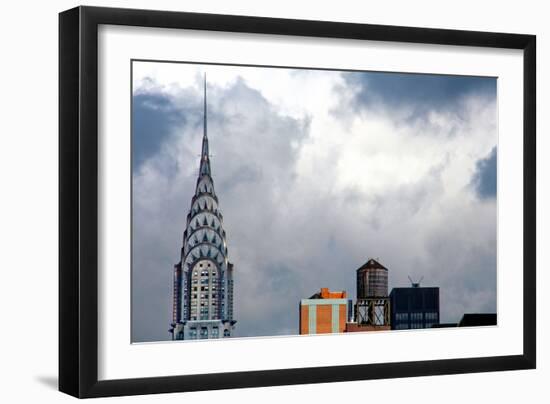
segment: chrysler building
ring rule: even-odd
[[[187,217],[180,260],[174,267],[173,278],[173,296],[171,333],[173,340],[180,340],[231,337],[235,322],[233,315],[233,266],[228,260],[228,251],[226,243],[226,233],[223,227],[223,217],[220,211],[218,198],[215,192],[211,168],[207,130],[207,112],[206,81],[205,77],[204,86],[203,135],[199,171],[194,194],[191,200],[191,206]]]

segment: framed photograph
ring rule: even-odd
[[[536,37],[527,35],[144,10],[77,7],[59,15],[59,143],[60,147],[59,390],[79,398],[526,369],[536,368],[536,304],[535,253]]]

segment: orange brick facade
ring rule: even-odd
[[[306,305],[300,305],[300,334],[309,334],[309,307]]]
[[[316,316],[317,314],[316,329],[317,329],[316,333],[320,334],[327,333],[332,333],[332,305],[318,305],[316,308],[317,311]]]
[[[339,332],[345,332],[345,328],[347,321],[347,306],[343,305],[340,305],[339,310]]]

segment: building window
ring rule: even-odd
[[[191,339],[196,339],[197,335],[197,331],[196,328],[191,328],[189,334]]]
[[[437,317],[438,317],[436,312],[431,312],[429,313],[425,313],[425,316],[426,320],[432,320],[437,321]]]
[[[416,313],[411,313],[411,320],[416,321],[420,320],[421,322],[423,315],[423,313],[419,312],[414,312]]]
[[[396,321],[408,321],[408,313],[396,313]]]

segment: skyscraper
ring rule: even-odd
[[[233,317],[233,266],[228,260],[228,251],[226,243],[226,233],[223,227],[223,217],[219,209],[218,198],[215,192],[210,162],[209,147],[207,131],[207,111],[206,78],[204,84],[204,104],[203,135],[199,171],[194,195],[191,200],[191,205],[187,218],[186,228],[183,234],[183,243],[180,260],[174,267],[173,288],[173,313],[170,331],[174,340],[230,337],[236,322]]]

